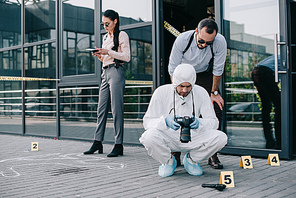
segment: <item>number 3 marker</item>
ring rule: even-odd
[[[240,164],[239,167],[243,167],[245,169],[251,169],[253,168],[252,159],[251,161],[251,156],[241,156]]]

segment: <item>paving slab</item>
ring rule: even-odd
[[[88,150],[92,143],[69,140],[59,140],[37,137],[0,134],[0,197],[122,197],[157,197],[161,198],[182,197],[275,197],[295,197],[296,191],[296,165],[295,160],[281,160],[278,168],[266,164],[267,159],[259,158],[252,158],[254,169],[244,169],[239,166],[241,156],[223,155],[218,155],[224,166],[224,170],[213,170],[207,163],[207,159],[199,163],[205,173],[199,177],[188,175],[183,166],[177,167],[174,175],[166,178],[158,177],[158,171],[159,163],[149,156],[144,148],[140,146],[124,146],[124,156],[108,158],[107,154],[114,148],[112,144],[104,144],[104,154],[83,155],[83,151]],[[221,171],[233,171],[235,187],[220,191],[210,188],[201,187],[202,183],[219,184]],[[39,151],[31,151],[31,142],[39,142]]]

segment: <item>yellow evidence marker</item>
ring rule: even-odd
[[[220,180],[219,184],[225,184],[226,186],[226,188],[234,187],[234,182],[233,171],[221,171],[220,176]]]
[[[39,147],[38,142],[31,142],[31,151],[38,151],[39,149]]]
[[[245,169],[251,169],[253,168],[252,159],[251,161],[251,156],[241,156],[240,164],[239,167],[243,167]]]
[[[268,155],[267,164],[270,164],[272,166],[280,166],[280,163],[278,154],[270,154]]]

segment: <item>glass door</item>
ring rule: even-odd
[[[223,33],[227,41],[228,47],[228,52],[225,70],[225,91],[226,129],[228,136],[228,146],[245,148],[268,149],[272,149],[281,150],[281,75],[279,75],[279,79],[275,79],[275,75],[280,69],[280,42],[280,6],[278,0],[259,1],[255,0],[225,0],[223,3]]]

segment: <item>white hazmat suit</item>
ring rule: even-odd
[[[143,119],[143,124],[146,131],[142,135],[139,140],[145,147],[149,155],[151,156],[162,164],[166,164],[171,157],[171,152],[176,152],[178,151],[191,153],[190,154],[191,159],[197,162],[208,158],[223,148],[227,142],[227,136],[221,131],[217,130],[218,126],[218,120],[215,115],[214,109],[209,96],[206,90],[200,86],[195,85],[196,73],[193,67],[188,64],[181,64],[175,69],[173,76],[173,84],[169,84],[158,87],[154,92],[147,111]],[[180,128],[176,131],[170,128],[166,125],[165,118],[175,113],[176,116],[193,116],[193,106],[194,108],[195,116],[199,121],[199,127],[196,129],[191,129],[191,142],[185,143],[181,143],[180,138]],[[177,93],[176,88],[179,85],[184,82],[190,82],[192,89],[188,95],[184,98]]]

